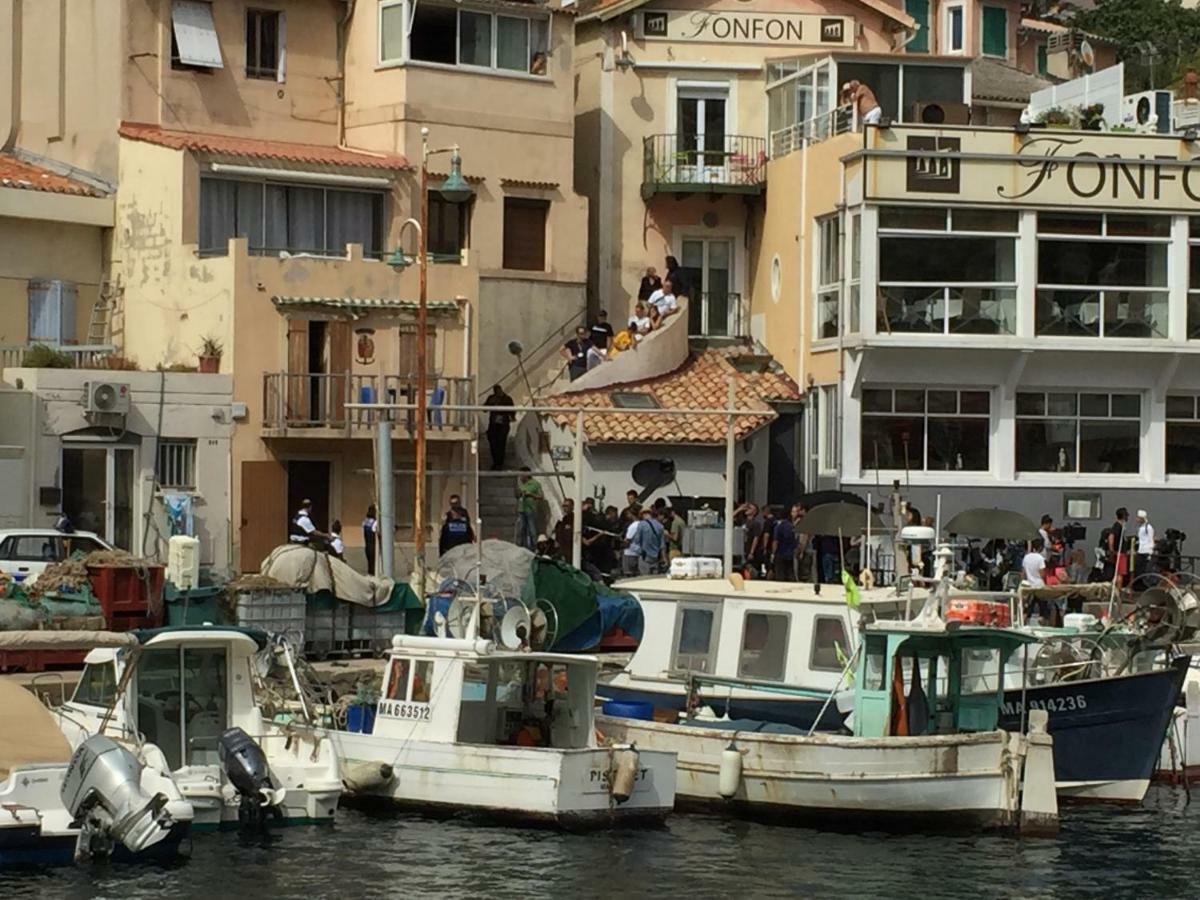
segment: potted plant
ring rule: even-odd
[[[1104,104],[1100,103],[1096,103],[1081,108],[1079,112],[1080,118],[1080,125],[1083,130],[1098,131],[1102,131],[1105,124],[1104,113]]]
[[[1036,124],[1044,127],[1056,129],[1071,129],[1074,125],[1074,119],[1069,111],[1060,107],[1051,107],[1041,112],[1035,120]]]
[[[202,346],[198,355],[199,359],[199,372],[204,373],[219,373],[220,363],[223,352],[223,345],[214,337],[210,335],[202,338]]]

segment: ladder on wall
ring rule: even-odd
[[[92,308],[88,327],[87,342],[88,346],[106,346],[112,341],[112,315],[120,289],[119,275],[114,281],[105,275],[98,286],[97,296]]]

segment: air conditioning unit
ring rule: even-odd
[[[915,123],[935,125],[970,125],[970,107],[966,104],[960,102],[946,101],[918,102],[913,104],[911,122]]]
[[[1174,96],[1170,90],[1151,90],[1132,95],[1124,96],[1122,104],[1122,124],[1143,133],[1170,133],[1172,125],[1172,107]]]
[[[129,385],[121,383],[94,381],[89,381],[84,384],[83,408],[86,414],[116,414],[123,415],[129,413],[131,404]]]

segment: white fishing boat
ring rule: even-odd
[[[189,836],[193,811],[169,777],[152,767],[142,766],[131,754],[106,737],[92,737],[73,752],[49,710],[31,693],[16,683],[0,680],[0,870],[10,866],[59,864],[113,856],[125,859],[163,858],[178,854]]]
[[[678,724],[602,714],[596,721],[604,736],[636,744],[640,748],[677,752],[679,805],[726,808],[749,814],[838,826],[907,830],[969,828],[1015,830],[1024,833],[1052,833],[1058,829],[1052,741],[1046,730],[1046,711],[1031,711],[1026,733],[998,729],[1004,662],[1016,649],[1036,639],[1009,629],[948,626],[936,618],[904,623],[878,623],[867,627],[857,660],[851,736],[812,734],[787,726],[766,727],[763,722],[687,717]],[[724,681],[696,675],[695,682]]]
[[[636,821],[660,820],[673,810],[675,793],[675,757],[672,751],[636,747],[626,742],[604,747],[596,742],[594,702],[598,663],[594,657],[500,649],[488,640],[396,636],[386,660],[381,696],[370,733],[331,729],[328,733],[346,767],[348,787],[359,797],[379,799],[422,811],[473,811],[495,817],[584,828]]]
[[[183,795],[195,809],[195,828],[209,829],[243,822],[332,823],[342,788],[338,758],[333,743],[318,730],[308,729],[301,733],[265,718],[256,700],[257,656],[269,644],[266,633],[252,629],[208,625],[172,627],[138,632],[139,644],[132,648],[91,650],[73,697],[58,710],[61,729],[76,747],[93,734],[106,734],[171,774]]]

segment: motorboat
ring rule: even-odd
[[[346,782],[354,797],[384,801],[425,812],[468,811],[496,818],[582,829],[663,819],[673,810],[675,794],[675,753],[621,742],[602,746],[596,740],[594,702],[598,665],[596,657],[507,649],[483,638],[396,636],[384,662],[381,697],[369,710],[374,723],[358,731],[332,728],[325,732],[345,765]]]
[[[138,643],[135,647],[94,649],[89,653],[73,696],[57,710],[60,728],[74,747],[96,734],[106,734],[170,775],[194,809],[196,829],[259,823],[332,823],[342,790],[338,757],[334,744],[317,729],[298,732],[265,716],[255,694],[262,675],[260,654],[274,651],[267,634],[257,629],[201,625],[162,628],[135,632]]]
[[[882,621],[868,625],[850,663],[855,669],[851,735],[832,735],[744,719],[704,717],[695,701],[680,723],[661,722],[658,715],[636,718],[603,714],[596,721],[604,735],[648,749],[677,753],[679,805],[732,810],[744,814],[836,827],[901,830],[1001,829],[1030,834],[1055,833],[1058,821],[1053,766],[1053,739],[1046,732],[1047,712],[1030,712],[1025,732],[1005,730],[999,723],[1004,693],[998,686],[1005,661],[1036,638],[1012,629],[966,626],[929,617],[911,622]],[[741,688],[778,690],[778,686],[738,678]],[[689,681],[729,684],[731,680],[695,675]],[[629,703],[608,704],[604,708],[629,708]]]
[[[167,774],[150,766],[143,766],[132,753],[107,737],[93,736],[72,750],[51,712],[30,692],[15,682],[0,681],[0,870],[12,866],[62,864],[114,858],[128,860],[169,858],[187,851],[193,811]]]

